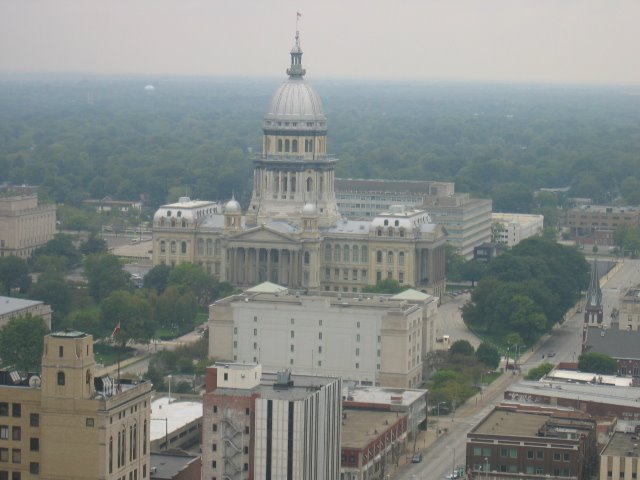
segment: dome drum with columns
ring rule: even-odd
[[[253,190],[250,203],[245,216],[239,203],[233,198],[222,207],[210,208],[207,202],[193,202],[193,208],[202,210],[195,225],[167,221],[165,212],[176,209],[176,205],[162,206],[154,219],[153,265],[189,262],[201,265],[209,272],[240,287],[248,287],[268,280],[292,288],[305,288],[360,293],[365,286],[390,278],[436,295],[444,293],[444,233],[441,226],[433,224],[425,212],[394,208],[370,221],[350,221],[342,219],[337,206],[334,187],[336,158],[326,152],[327,121],[319,95],[304,78],[300,35],[296,33],[287,80],[278,88],[270,101],[263,125],[263,153],[254,159]]]

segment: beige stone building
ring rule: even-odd
[[[268,370],[287,368],[298,374],[334,376],[364,384],[400,387],[414,387],[422,383],[423,360],[427,352],[434,348],[434,324],[437,311],[437,299],[427,294],[410,289],[395,295],[357,295],[320,291],[303,294],[276,285],[265,283],[217,302],[210,307],[209,328],[209,356],[217,360],[252,363],[260,363]]]
[[[56,231],[56,206],[49,204],[39,204],[37,193],[33,192],[25,193],[10,191],[0,192],[0,256],[14,255],[25,259],[29,257],[35,249],[52,239]]]
[[[402,206],[393,206],[370,221],[344,220],[338,211],[334,186],[336,158],[327,153],[327,122],[319,96],[304,78],[299,39],[297,35],[287,79],[273,96],[263,123],[263,152],[254,161],[253,194],[247,211],[244,216],[240,205],[234,198],[222,208],[216,203],[183,198],[177,203],[162,206],[155,214],[153,225],[153,265],[189,262],[201,265],[209,272],[238,286],[245,287],[268,281],[294,288],[359,293],[364,287],[385,279],[392,279],[439,296],[443,293],[445,280],[444,230],[434,223],[426,212]]]
[[[615,432],[600,455],[600,465],[599,480],[632,480],[636,479],[640,468],[640,450],[638,446],[638,437],[640,430],[633,433]]]
[[[22,376],[16,372],[0,372],[0,478],[15,480],[35,479],[58,480],[145,480],[149,474],[149,432],[151,397],[151,386],[149,382],[125,383],[96,372],[92,336],[80,332],[64,331],[45,336],[41,376],[31,374]]]
[[[0,297],[0,327],[4,326],[13,318],[24,316],[28,314],[41,317],[47,326],[48,329],[51,329],[51,318],[52,312],[50,306],[41,301],[37,301],[25,299],[1,296]]]

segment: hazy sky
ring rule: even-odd
[[[258,76],[283,76],[294,37],[296,10],[303,14],[300,24],[304,64],[310,77],[406,78],[574,83],[640,84],[640,0],[221,0],[0,0],[0,72],[74,72],[158,75],[163,74]]]

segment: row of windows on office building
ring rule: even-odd
[[[341,246],[338,244],[331,245],[329,244],[325,246],[324,255],[325,262],[339,262],[368,263],[369,259],[368,246],[346,245]],[[386,258],[386,264],[393,264],[396,257],[394,251],[385,252],[381,250],[376,250],[376,263],[383,263]],[[400,251],[397,255],[397,262],[399,266],[405,265],[405,252]]]
[[[198,239],[196,246],[197,255],[204,256],[205,254],[209,256],[215,255],[216,256],[221,256],[221,243],[220,239],[216,239],[215,242],[211,239],[203,240],[205,239]],[[188,245],[186,241],[172,241],[168,242],[164,240],[160,240],[160,253],[167,253],[167,243],[169,243],[169,252],[173,254],[178,253],[178,246],[181,254],[188,254]]]

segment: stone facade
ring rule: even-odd
[[[0,436],[4,438],[0,456],[11,456],[11,462],[0,463],[0,478],[26,478],[84,480],[88,478],[115,480],[126,478],[149,478],[149,435],[151,385],[148,381],[135,384],[119,384],[108,376],[96,377],[92,336],[79,332],[58,332],[45,336],[41,377],[32,375],[22,378],[2,372],[0,387]],[[12,437],[4,437],[3,429],[12,431]]]
[[[56,231],[56,205],[44,204],[38,204],[38,194],[34,192],[24,194],[19,192],[7,192],[0,196],[0,256],[14,255],[25,259],[29,257],[35,249],[52,239]]]

